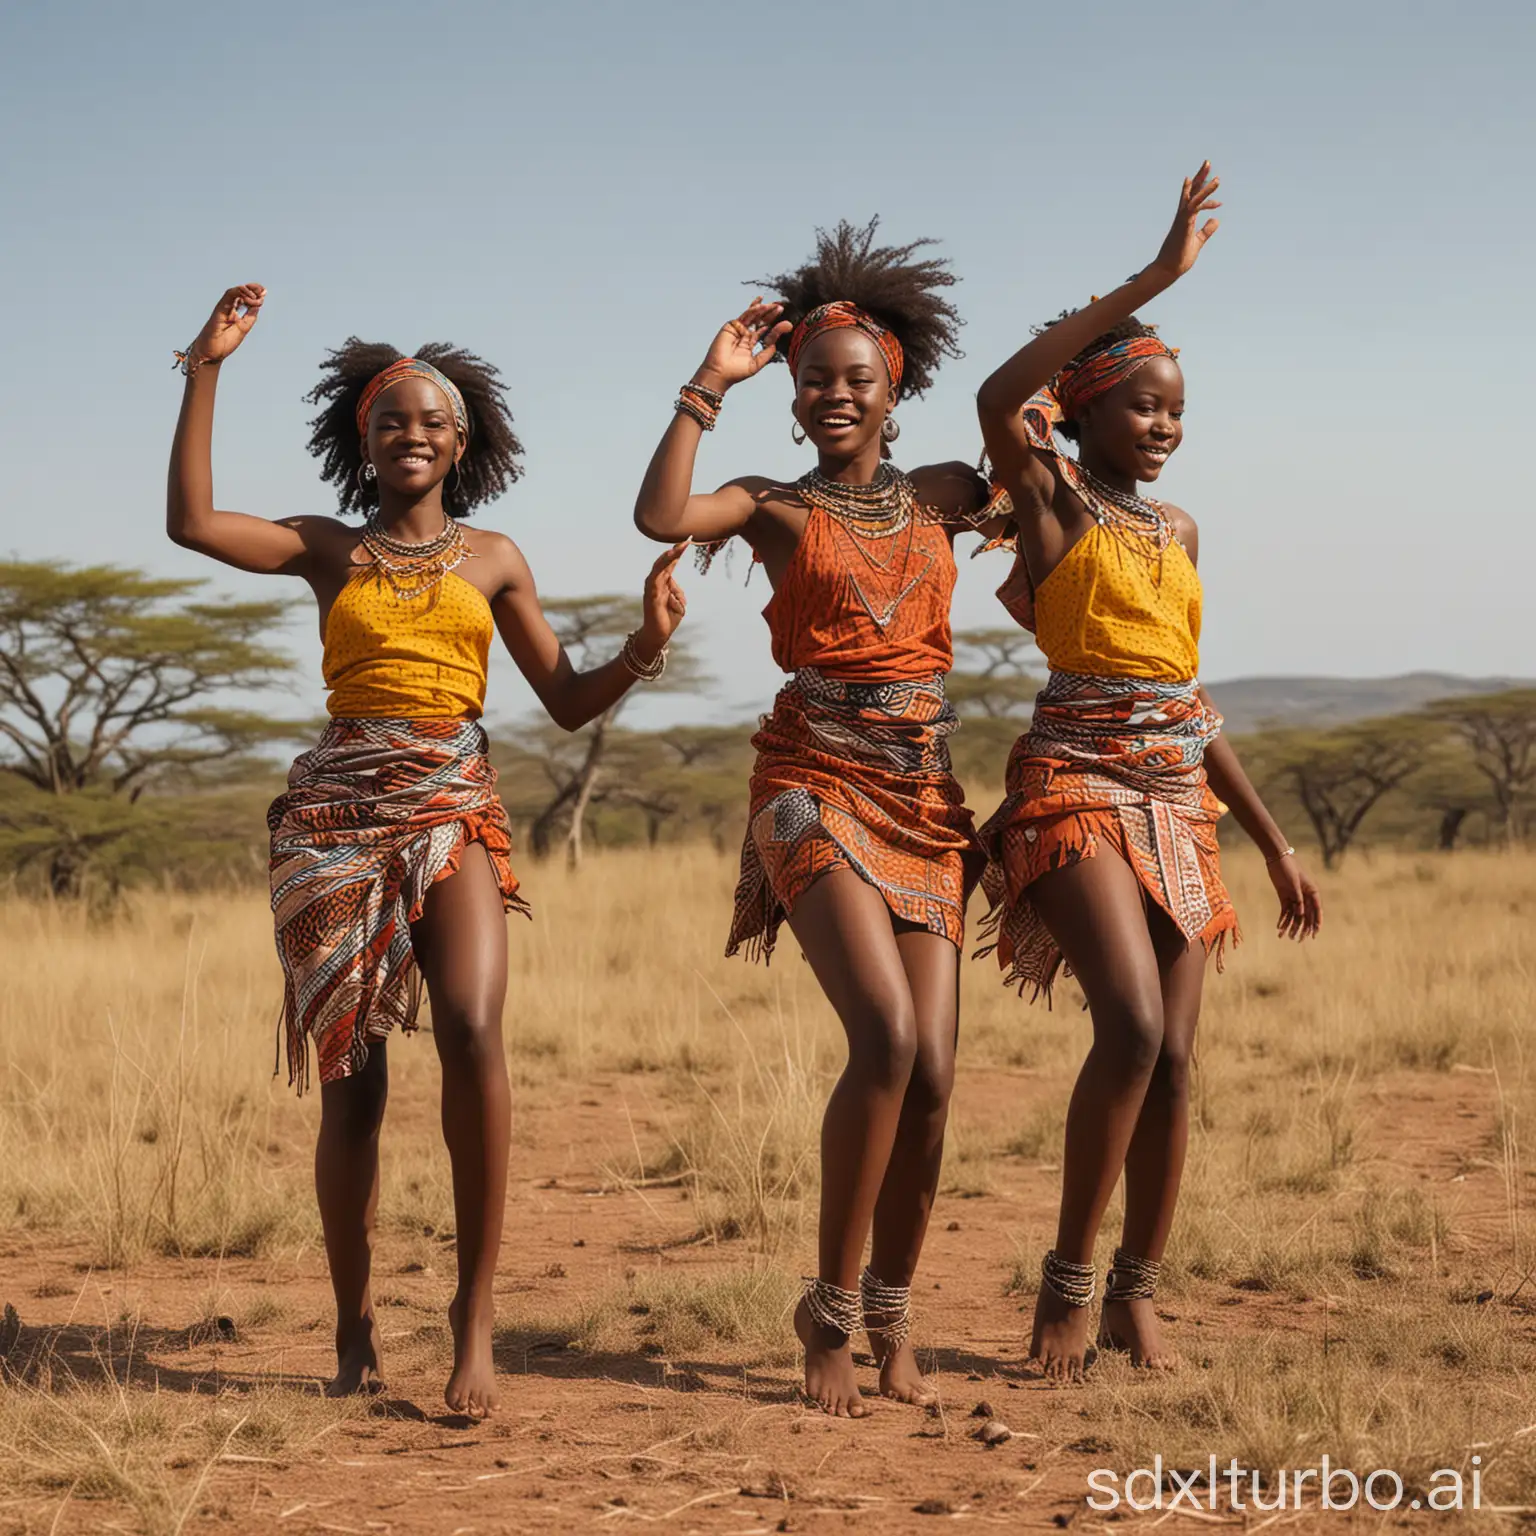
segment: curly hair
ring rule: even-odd
[[[1131,316],[1097,336],[1077,353],[1067,366],[1077,366],[1117,343],[1139,337],[1156,335],[1156,327],[1145,323],[1135,316]],[[1031,327],[1032,334],[1039,336],[1078,311],[1069,309],[1061,312],[1054,320]],[[1057,424],[1057,431],[1074,443],[1079,440],[1079,430],[1076,421],[1068,419]]]
[[[843,300],[857,305],[895,335],[904,353],[902,396],[921,396],[930,386],[944,357],[959,358],[957,335],[962,322],[954,305],[941,292],[958,281],[946,258],[914,258],[916,251],[935,242],[925,238],[900,246],[874,246],[879,216],[861,228],[843,220],[830,232],[817,229],[815,258],[793,271],[758,280],[751,285],[771,291],[784,306],[783,319],[796,323],[821,304]]]
[[[457,469],[444,484],[443,505],[450,516],[461,518],[505,491],[521,474],[522,447],[514,432],[498,369],[474,354],[445,343],[429,343],[411,354],[441,370],[461,391],[469,414],[469,438]],[[342,513],[365,513],[378,503],[377,481],[360,481],[363,456],[356,420],[357,404],[369,380],[403,355],[388,344],[365,342],[353,335],[323,359],[321,381],[304,398],[323,408],[311,422],[310,453],[321,462],[321,478],[337,488]]]

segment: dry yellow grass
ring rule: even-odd
[[[1165,1293],[1185,1318],[1233,1291],[1270,1307],[1256,1332],[1201,1352],[1178,1378],[1148,1385],[1109,1361],[1091,1390],[1097,1433],[1117,1456],[1198,1454],[1211,1441],[1262,1467],[1323,1449],[1418,1476],[1480,1452],[1506,1503],[1536,1502],[1535,1362],[1529,1338],[1536,1242],[1526,1191],[1536,1165],[1536,1085],[1526,1067],[1536,960],[1536,857],[1361,855],[1327,883],[1323,941],[1298,950],[1270,938],[1272,902],[1258,861],[1237,854],[1230,874],[1251,937],[1208,990],[1199,1054],[1196,1132]],[[629,1124],[604,1172],[614,1186],[680,1185],[702,1236],[731,1245],[732,1264],[700,1281],[640,1277],[536,1326],[582,1349],[708,1350],[769,1362],[786,1358],[782,1317],[811,1237],[819,1108],[842,1056],[835,1023],[788,938],[768,972],[720,957],[734,864],[704,848],[600,855],[575,874],[553,866],[528,870],[537,921],[511,920],[513,978],[506,1016],[514,1083],[524,1105],[569,1098],[576,1085],[600,1082]],[[0,912],[11,960],[0,1009],[0,1230],[14,1250],[67,1243],[79,1262],[123,1275],[169,1255],[208,1263],[208,1313],[230,1312],[241,1327],[280,1319],[282,1303],[221,1290],[220,1257],[270,1262],[274,1275],[317,1257],[308,1161],[315,1111],[271,1076],[278,975],[262,896],[134,897],[110,920],[13,900]],[[239,1403],[155,1391],[56,1364],[0,1385],[0,1446],[20,1484],[118,1500],[149,1530],[181,1530],[217,1457],[306,1443],[352,1412],[279,1387]],[[957,1103],[945,1198],[988,1194],[999,1179],[1058,1161],[1062,1110],[1087,1029],[1069,987],[1049,1014],[1002,991],[991,963],[965,967],[962,1064],[1010,1073],[1019,1102]],[[436,1068],[428,1042],[394,1050],[382,1228],[402,1257],[452,1231],[451,1201],[435,1120]],[[1499,1200],[1474,1209],[1419,1160],[1417,1130],[1441,1089],[1475,1080],[1497,1111],[1492,1136],[1463,1150],[1469,1165],[1497,1170]],[[1018,1262],[977,1280],[994,1296],[1030,1293],[1044,1231],[1018,1231]],[[1285,1309],[1324,1298],[1331,1335],[1279,1328]],[[1405,1104],[1394,1085],[1410,1080],[1433,1091]]]

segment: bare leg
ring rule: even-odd
[[[432,886],[411,937],[431,1001],[433,1033],[442,1069],[441,1125],[451,1160],[457,1235],[458,1289],[449,1310],[456,1360],[444,1394],[449,1409],[481,1417],[498,1407],[492,1352],[493,1288],[504,1215],[510,1134],[510,1096],[502,1041],[502,1016],[507,976],[506,919],[501,895],[485,849],[476,843],[466,849],[458,872]]]
[[[939,1181],[949,1102],[953,1087],[958,1024],[958,950],[942,935],[899,922],[896,941],[912,995],[916,1028],[916,1055],[903,1103],[895,1141],[874,1214],[871,1269],[876,1279],[889,1286],[910,1286],[918,1264]],[[936,1401],[939,1394],[921,1374],[910,1340],[887,1352],[878,1330],[869,1335],[881,1368],[882,1394],[920,1407]],[[878,1327],[882,1317],[868,1317]]]
[[[1091,1264],[1099,1225],[1121,1171],[1162,1044],[1163,1014],[1159,967],[1151,937],[1142,888],[1125,862],[1105,849],[1078,864],[1050,872],[1030,886],[1029,895],[1083,987],[1092,1017],[1093,1043],[1076,1082],[1068,1110],[1063,1165],[1063,1195],[1055,1247],[1062,1260]],[[1053,1380],[1081,1379],[1087,1349],[1088,1309],[1072,1306],[1042,1284],[1035,1313],[1031,1353]]]
[[[828,1102],[821,1137],[822,1183],[819,1225],[819,1278],[847,1290],[857,1290],[863,1252],[889,1162],[916,1053],[915,1009],[888,908],[880,894],[851,871],[840,868],[821,878],[802,895],[789,919],[791,927],[846,1032],[849,1060]],[[815,1324],[803,1300],[795,1315],[796,1331],[806,1349],[806,1394],[828,1413],[859,1418],[868,1412],[858,1391],[847,1335]]]
[[[374,1042],[360,1073],[321,1086],[321,1124],[315,1152],[315,1184],[337,1313],[336,1335],[337,1373],[324,1389],[328,1397],[383,1391],[381,1347],[370,1291],[372,1246],[379,1193],[379,1134],[387,1101],[388,1073],[385,1042]]]
[[[1164,1018],[1163,1042],[1129,1148],[1125,1168],[1125,1218],[1120,1245],[1130,1253],[1154,1261],[1161,1261],[1172,1224],[1187,1147],[1189,1120],[1189,1064],[1199,1012],[1206,959],[1202,943],[1186,941],[1163,912],[1151,910],[1153,937],[1160,965]],[[1178,1363],[1176,1355],[1164,1347],[1153,1300],[1105,1303],[1100,1324],[1100,1346],[1128,1350],[1134,1365],[1170,1369]]]

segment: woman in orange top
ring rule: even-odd
[[[187,380],[171,458],[167,528],[173,541],[246,571],[302,577],[317,597],[331,724],[315,748],[299,757],[271,813],[273,908],[285,978],[289,1078],[303,1091],[313,1039],[322,1092],[315,1178],[337,1310],[335,1395],[382,1389],[380,1342],[369,1285],[379,1174],[378,1141],[387,1091],[386,1036],[413,1028],[422,979],[432,1005],[433,1035],[442,1067],[443,1127],[453,1169],[459,1287],[449,1310],[456,1359],[444,1396],[450,1409],[482,1416],[497,1405],[491,1349],[494,1276],[505,1202],[510,1106],[500,1029],[507,967],[505,910],[522,906],[510,865],[510,833],[480,722],[493,629],[555,721],[573,731],[605,710],[639,678],[658,676],[685,605],[672,575],[682,544],[657,559],[645,588],[643,621],[616,660],[579,674],[543,616],[528,564],[508,537],[458,523],[518,477],[520,452],[495,369],[469,353],[438,344],[412,358],[352,339],[325,361],[311,446],[345,510],[369,513],[361,532],[334,518],[302,516],[273,521],[214,509],[210,444],[220,367],[253,328],[266,298],[261,284],[229,289],[187,352],[178,356]]]
[[[765,567],[774,593],[765,611],[777,663],[792,676],[753,741],[758,753],[728,953],[768,954],[785,919],[846,1029],[849,1057],[823,1120],[819,1266],[796,1312],[808,1396],[831,1414],[862,1416],[849,1339],[863,1327],[880,1361],[882,1392],[912,1403],[933,1401],[908,1341],[910,1290],[937,1184],[957,1032],[957,963],[966,897],[979,865],[970,817],[950,768],[947,739],[958,723],[942,687],[952,659],[948,614],[955,577],[951,535],[982,509],[985,487],[965,465],[941,464],[902,474],[886,460],[898,399],[923,393],[953,340],[957,317],[940,290],[954,280],[941,262],[913,259],[915,248],[873,249],[874,225],[822,235],[815,262],[772,281],[781,303],[755,303],[722,330],[681,396],[640,491],[635,520],[650,537],[721,542],[740,534]],[[758,373],[787,336],[795,441],[815,444],[818,465],[794,484],[749,475],[703,496],[691,492],[696,451],[730,387]],[[860,1272],[872,1225],[871,1263]]]
[[[1082,984],[1091,1011],[1094,1039],[1068,1108],[1058,1237],[1043,1263],[1031,1350],[1052,1378],[1081,1376],[1095,1282],[1093,1247],[1104,1210],[1123,1169],[1126,1183],[1124,1225],[1106,1287],[1099,1343],[1126,1349],[1136,1364],[1168,1365],[1152,1301],[1177,1196],[1188,1134],[1188,1069],[1207,953],[1236,933],[1236,916],[1221,880],[1215,829],[1223,800],[1263,852],[1281,905],[1279,930],[1296,939],[1316,933],[1321,918],[1317,892],[1219,733],[1220,719],[1197,681],[1201,599],[1196,526],[1183,510],[1139,496],[1136,484],[1155,481],[1183,438],[1184,381],[1174,353],[1132,311],[1188,271],[1217,222],[1196,226],[1217,187],[1207,165],[1184,187],[1174,224],[1155,262],[1116,291],[1046,328],[983,384],[977,403],[995,479],[1011,506],[1015,568],[999,597],[1038,638],[1052,672],[1010,760],[1007,799],[983,830],[1000,958],[1012,981],[1048,991],[1063,959]],[[1052,429],[1080,444],[1076,459],[1059,450]]]

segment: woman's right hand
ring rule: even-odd
[[[716,337],[693,380],[722,391],[756,374],[776,356],[778,340],[792,328],[789,322],[777,320],[784,306],[755,299],[742,314],[725,325]]]
[[[1170,283],[1182,276],[1193,266],[1204,245],[1219,228],[1219,219],[1208,219],[1203,226],[1197,227],[1197,218],[1202,213],[1222,206],[1212,195],[1219,187],[1219,179],[1212,175],[1210,163],[1205,161],[1193,178],[1184,181],[1177,211],[1172,225],[1152,266]]]
[[[238,348],[255,324],[265,299],[265,287],[257,282],[235,286],[225,292],[189,350],[191,360],[220,363]]]

